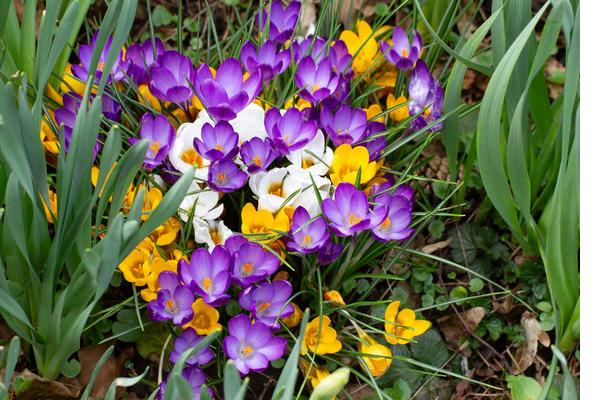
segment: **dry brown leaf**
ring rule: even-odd
[[[122,352],[118,357],[111,356],[101,368],[95,380],[91,394],[92,398],[103,398],[106,392],[114,380],[125,373],[124,366],[125,361],[133,356],[130,348],[129,351]],[[109,343],[104,345],[90,346],[84,347],[78,352],[78,356],[81,366],[81,371],[78,377],[79,382],[85,387],[89,383],[92,372],[101,357],[109,346]],[[118,388],[117,393],[122,392],[124,388]]]
[[[515,360],[517,364],[515,367],[522,373],[532,364],[537,354],[538,346],[538,341],[546,347],[550,345],[550,339],[547,333],[541,329],[540,325],[536,317],[533,313],[527,311],[523,313],[521,320],[521,325],[523,328],[525,339],[516,353]]]
[[[66,400],[79,398],[78,397],[81,391],[81,386],[62,382],[45,379],[25,369],[25,370],[18,374],[31,382],[31,384],[27,390],[19,394],[17,398],[19,400]]]
[[[421,250],[423,253],[430,254],[445,248],[451,243],[451,239],[447,239],[447,240],[434,243],[424,246]]]
[[[314,24],[316,21],[316,10],[314,0],[303,0],[301,8],[301,15],[302,31],[304,35],[306,35],[311,24]]]
[[[461,321],[461,318],[470,330],[475,330],[485,315],[485,309],[482,307],[474,307],[467,311],[460,314],[460,318],[455,314],[438,318],[437,323],[447,342],[458,343],[461,338],[467,334],[465,327]]]

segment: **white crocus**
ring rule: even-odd
[[[219,220],[206,221],[200,218],[195,217],[192,222],[193,222],[195,241],[201,244],[207,244],[210,251],[217,245],[222,245],[227,239],[233,235],[233,232],[225,225],[223,221]]]
[[[265,130],[264,123],[265,111],[258,105],[254,103],[251,103],[238,113],[236,118],[230,121],[229,121],[235,132],[238,133],[240,144],[254,137],[257,137],[263,139],[267,137],[266,128]]]
[[[295,175],[299,173],[307,176],[311,174],[314,176],[323,176],[327,174],[333,159],[333,150],[325,145],[325,139],[322,132],[318,130],[314,138],[305,146],[301,149],[292,152],[285,157],[292,163],[288,168],[291,174]]]
[[[219,197],[218,193],[208,189],[201,189],[200,187],[196,182],[192,182],[185,197],[179,207],[179,216],[185,223],[193,211],[193,216],[206,220],[213,220],[219,217],[222,213],[224,208],[223,204],[218,205]]]
[[[310,182],[303,181],[298,177],[290,175],[285,168],[275,168],[266,172],[260,172],[250,177],[249,185],[254,194],[258,197],[258,208],[267,210],[273,213],[278,212],[284,205],[290,205],[294,197],[299,194],[302,188],[310,184]]]
[[[295,196],[290,206],[294,208],[301,206],[308,212],[311,217],[315,217],[321,214],[322,212],[318,197],[315,191],[315,186],[322,200],[330,197],[331,181],[325,177],[313,176],[313,179],[315,184],[314,187],[309,179],[310,185],[303,187],[302,192]]]
[[[195,178],[202,180],[206,180],[208,175],[208,168],[210,161],[203,158],[196,151],[193,144],[195,138],[201,138],[201,128],[207,122],[213,124],[207,112],[203,110],[198,116],[196,120],[192,123],[184,123],[178,128],[176,137],[169,152],[169,159],[174,168],[179,172],[184,173],[191,169],[195,169]]]

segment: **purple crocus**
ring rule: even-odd
[[[164,271],[159,275],[158,280],[160,287],[156,299],[151,301],[147,306],[149,313],[150,319],[162,321],[172,320],[175,325],[183,325],[189,322],[193,317],[194,313],[192,306],[195,299],[194,295],[189,289],[182,285],[178,275],[171,271]]]
[[[319,36],[310,36],[300,41],[294,41],[291,47],[292,53],[292,59],[296,62],[300,61],[303,57],[310,56],[317,63],[319,63],[327,57],[327,41],[323,38]]]
[[[414,203],[414,190],[408,185],[404,184],[399,186],[398,187],[394,193],[394,195],[398,195],[402,196],[409,202],[409,206],[411,210],[412,210]]]
[[[184,352],[194,347],[204,339],[204,336],[199,336],[193,328],[187,328],[173,341],[173,349],[169,356],[169,360],[175,364]],[[189,366],[200,366],[209,363],[215,356],[214,352],[210,350],[208,345],[200,349],[195,353],[186,359],[185,364]]]
[[[62,97],[63,103],[63,107],[56,110],[54,114],[58,125],[63,126],[64,134],[65,152],[69,150],[73,129],[75,125],[77,114],[81,105],[82,97],[76,93],[72,92],[67,92]],[[94,147],[94,158],[100,150],[102,145],[100,141],[97,141]]]
[[[121,118],[121,114],[122,108],[119,102],[115,100],[110,92],[105,92],[101,99],[102,103],[102,112],[105,117],[109,120],[117,122],[120,122]],[[95,97],[95,95],[91,95],[90,98],[92,101]]]
[[[223,339],[223,348],[226,355],[233,360],[238,370],[242,375],[246,375],[251,371],[263,371],[267,369],[270,361],[280,359],[284,355],[287,342],[284,338],[274,337],[269,327],[259,321],[252,323],[250,319],[247,315],[240,314],[229,320],[228,327],[228,331],[229,335]]]
[[[230,285],[230,268],[231,258],[229,252],[222,246],[216,245],[211,254],[206,248],[199,248],[192,253],[189,263],[183,259],[180,260],[178,268],[179,274],[186,286],[196,294],[202,297],[205,303],[215,307],[223,305],[229,300],[230,296],[226,293]]]
[[[387,210],[385,206],[370,208],[366,194],[362,191],[358,190],[355,186],[349,183],[340,183],[336,189],[333,198],[324,199],[322,203],[322,209],[325,216],[331,221],[330,228],[336,232],[339,236],[351,236],[362,231],[370,229],[380,224],[386,217]]]
[[[141,117],[140,138],[149,140],[149,146],[144,161],[145,168],[152,169],[161,164],[165,159],[169,151],[171,145],[175,137],[175,130],[164,115],[158,115],[154,118],[151,113],[146,113]],[[133,145],[141,139],[130,138],[129,143]]]
[[[205,158],[212,161],[216,161],[225,158],[230,158],[236,154],[239,149],[238,145],[239,137],[230,124],[226,121],[219,121],[214,126],[208,122],[203,125],[201,131],[201,138],[194,138],[194,148]]]
[[[98,31],[96,31],[93,36],[90,44],[83,44],[79,46],[78,52],[79,64],[77,65],[72,65],[71,69],[75,77],[86,83],[88,74],[90,70],[95,72],[95,83],[98,83],[101,78],[103,70],[106,68],[105,63],[108,57],[109,50],[112,43],[112,36],[109,36],[99,58],[98,63],[96,66],[91,65],[93,52],[97,39]],[[111,67],[109,76],[107,82],[118,81],[122,80],[125,77],[124,72],[127,68],[127,63],[123,59],[123,52],[120,51],[114,63]]]
[[[233,259],[233,264],[232,279],[235,284],[243,288],[245,288],[254,283],[261,281],[274,273],[280,267],[280,262],[278,258],[260,245],[256,243],[247,241],[239,246],[239,249],[232,253]]]
[[[330,264],[336,260],[341,253],[343,249],[343,245],[341,243],[335,244],[330,238],[319,250],[317,257],[317,262],[321,265],[326,265]]]
[[[282,280],[276,280],[271,283],[265,282],[256,287],[250,287],[246,289],[239,294],[239,303],[242,308],[251,312],[254,319],[274,329],[278,329],[279,326],[277,322],[278,318],[284,318],[294,313],[294,307],[287,302],[292,293],[292,286],[288,281]]]
[[[301,4],[299,1],[293,1],[285,9],[279,0],[272,1],[270,10],[264,10],[256,15],[256,21],[259,31],[263,31],[268,27],[269,33],[268,38],[278,44],[283,43],[290,39],[294,31],[300,14]]]
[[[411,123],[410,130],[414,131],[422,129],[432,122],[437,120],[443,115],[444,99],[444,92],[438,81],[433,78],[425,62],[421,60],[417,60],[415,68],[411,73],[408,80],[408,84],[409,102],[408,106],[410,116],[417,116]],[[430,128],[431,133],[441,130],[443,126],[441,121]]]
[[[396,194],[392,196],[384,194],[379,196],[375,197],[374,201],[386,207],[388,211],[385,219],[378,225],[372,229],[373,236],[378,240],[384,242],[393,240],[398,241],[406,239],[415,231],[409,227],[411,220],[411,206],[410,201],[400,194]]]
[[[215,78],[207,65],[201,65],[196,71],[194,75],[194,87],[197,95],[209,114],[214,118],[218,120],[231,120],[235,118],[237,113],[241,111],[256,98],[262,87],[262,79],[259,71],[250,74],[248,78],[244,80],[242,66],[238,60],[234,58],[229,58],[222,63],[217,70]]]
[[[239,166],[234,162],[228,159],[222,159],[212,163],[209,167],[207,182],[208,186],[214,191],[227,193],[232,192],[244,186],[249,176],[244,171],[240,170]]]
[[[260,138],[254,137],[242,144],[240,152],[242,160],[247,167],[248,173],[253,174],[260,171],[266,171],[269,165],[274,161],[277,156],[270,143],[270,139],[261,140]]]
[[[126,52],[125,59],[128,64],[127,74],[130,76],[135,84],[138,85],[150,82],[150,69],[154,64],[156,60],[164,51],[164,46],[161,40],[156,37],[154,41],[154,49],[153,46],[152,40],[150,37],[141,44],[136,43],[129,46]]]
[[[174,50],[164,51],[157,59],[155,63],[151,68],[150,73],[151,79],[149,87],[152,94],[158,99],[175,103],[183,104],[194,95],[189,83],[192,79],[194,70],[191,59]]]
[[[329,59],[334,72],[344,77],[345,80],[348,81],[353,78],[354,72],[352,66],[352,55],[348,51],[346,44],[342,40],[338,40],[331,46],[329,55]]]
[[[340,77],[333,70],[329,60],[325,59],[315,65],[313,58],[309,56],[303,58],[300,62],[294,78],[297,86],[300,89],[299,96],[314,104],[323,100],[333,94],[338,87]]]
[[[363,139],[367,132],[367,117],[365,111],[361,109],[354,109],[346,104],[342,104],[339,108],[325,107],[321,110],[320,120],[324,129],[328,134],[331,140],[336,147],[346,143],[351,145],[355,144]]]
[[[311,221],[311,217],[304,207],[300,206],[295,209],[292,220],[290,231],[291,240],[287,243],[288,249],[305,254],[317,251],[327,242],[330,236],[327,229],[327,224],[323,218],[319,217]]]
[[[385,131],[385,124],[375,121],[367,122],[367,126],[365,138],[361,145],[367,148],[370,156],[370,161],[374,161],[379,159],[380,155],[387,145],[387,140],[385,136],[380,133]]]
[[[181,375],[190,386],[191,387],[193,396],[192,397],[193,400],[200,400],[200,397],[202,390],[203,385],[205,385],[207,380],[207,376],[205,372],[201,369],[196,367],[185,367],[182,372]],[[163,380],[160,385],[159,390],[157,397],[158,400],[165,400],[165,393],[168,380]],[[211,388],[207,387],[207,390],[212,399],[214,394]]]
[[[240,55],[241,60],[246,70],[251,73],[259,72],[264,82],[269,81],[287,69],[290,63],[290,49],[278,51],[276,44],[272,41],[268,40],[261,46],[258,49],[249,41],[242,47]]]
[[[299,110],[295,108],[287,109],[282,117],[281,111],[272,107],[266,112],[264,122],[267,133],[272,142],[274,148],[282,154],[288,154],[292,151],[300,149],[313,139],[317,131],[317,126],[315,121],[306,121]]]
[[[417,31],[414,31],[413,43],[411,44],[406,33],[402,27],[395,27],[392,36],[392,42],[391,46],[387,41],[380,41],[380,47],[382,52],[388,61],[393,64],[399,69],[407,71],[412,69],[419,58],[422,50],[422,41],[421,37]]]

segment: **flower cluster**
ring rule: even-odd
[[[219,66],[194,65],[189,57],[169,48],[157,38],[125,48],[112,66],[104,65],[110,41],[103,50],[98,67],[90,65],[96,34],[90,44],[79,46],[79,63],[68,66],[59,92],[48,93],[59,106],[45,119],[40,136],[48,153],[57,154],[63,142],[67,151],[88,73],[99,79],[104,70],[109,70],[109,90],[103,97],[103,114],[108,125],[123,122],[133,134],[128,143],[147,142],[144,181],[124,198],[122,209],[127,213],[138,190],[144,190],[142,220],[161,202],[163,190],[185,173],[193,170],[194,179],[176,214],[139,245],[119,266],[125,280],[140,288],[151,320],[171,322],[179,333],[169,357],[172,362],[212,332],[225,330],[221,349],[242,374],[265,370],[271,362],[284,356],[287,342],[280,326],[297,327],[302,313],[298,305],[290,301],[301,283],[276,275],[284,260],[310,258],[319,266],[335,263],[359,235],[374,244],[405,240],[412,235],[411,220],[414,201],[412,188],[389,172],[382,155],[388,146],[386,129],[400,123],[406,133],[442,129],[443,91],[420,57],[424,46],[418,32],[412,33],[412,43],[402,28],[385,27],[374,33],[365,21],[358,21],[357,32],[345,30],[336,41],[313,35],[303,38],[296,36],[301,3],[294,1],[286,7],[277,0],[256,16],[257,38],[243,44],[239,57],[226,58]],[[320,316],[308,324],[301,353],[329,354],[343,349],[329,316]],[[412,314],[397,307],[386,312],[386,338],[390,344],[407,343],[428,328]],[[197,393],[208,378],[201,368],[214,360],[216,348],[207,346],[186,360],[184,375]],[[380,88],[371,103],[357,101],[356,85],[365,79]],[[140,124],[131,127],[131,118],[123,121],[118,91],[136,100],[127,113],[135,112]],[[230,304],[243,310],[221,326],[219,309]],[[364,353],[382,346],[361,334]],[[330,291],[331,303],[345,306],[338,292]],[[406,81],[406,93],[391,91],[400,81]],[[381,370],[382,366],[372,359],[368,369]],[[291,90],[285,92],[279,82],[288,82]],[[105,140],[100,135],[96,148],[97,153]],[[380,96],[386,97],[384,110],[380,103]],[[192,232],[193,242],[188,241],[187,232]]]

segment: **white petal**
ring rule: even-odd
[[[237,117],[230,122],[234,130],[239,135],[240,143],[242,143],[254,137],[257,137],[263,139],[267,137],[267,134],[264,125],[264,118],[265,112],[260,106],[254,103],[250,103],[248,106],[238,113]]]

